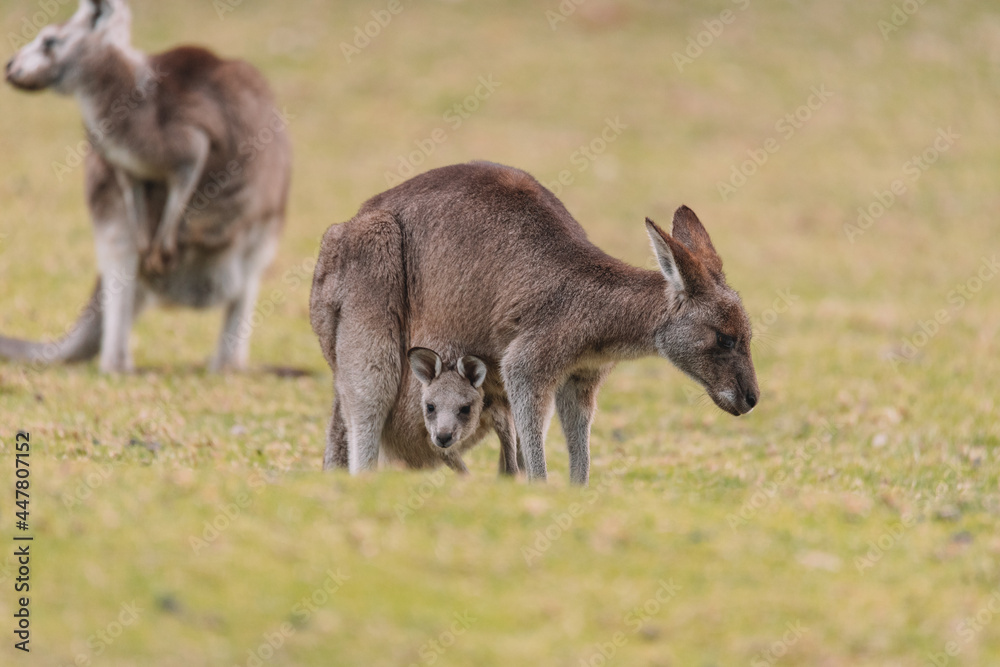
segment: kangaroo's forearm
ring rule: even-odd
[[[209,151],[210,141],[203,132],[191,132],[191,161],[184,167],[176,171],[168,180],[168,194],[166,206],[156,234],[156,243],[171,253],[176,247],[177,234],[181,218],[203,174]]]

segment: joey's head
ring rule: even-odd
[[[6,65],[5,76],[10,84],[22,90],[37,91],[50,88],[61,93],[72,93],[84,75],[81,64],[110,46],[130,51],[131,14],[124,0],[81,0],[78,9],[66,22],[44,26],[32,41],[21,48]]]
[[[750,350],[751,326],[749,318],[737,293],[726,283],[721,261],[706,230],[693,211],[683,205],[674,214],[672,234],[668,234],[647,218],[646,223],[654,251],[673,303],[672,311],[655,332],[655,342],[658,352],[703,386],[718,407],[736,416],[750,412],[758,402],[759,392]]]
[[[441,448],[446,449],[458,444],[477,430],[483,405],[483,393],[482,386],[487,374],[486,364],[479,358],[471,355],[463,357],[451,368],[444,368],[438,353],[426,348],[416,347],[407,352],[411,368],[422,387],[422,407],[425,424],[433,444]]]

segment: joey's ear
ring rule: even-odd
[[[714,247],[707,231],[695,213],[688,206],[683,205],[676,210],[673,220],[672,236],[686,247],[695,257],[699,259],[710,272],[718,277],[722,275],[722,261]]]
[[[468,379],[474,388],[479,388],[485,380],[487,373],[487,368],[485,362],[475,356],[470,355],[460,358],[457,364],[457,369],[460,375]]]
[[[427,385],[440,375],[442,368],[442,363],[440,358],[436,352],[427,348],[415,347],[410,349],[407,355],[413,373],[422,384]]]
[[[704,291],[710,286],[711,280],[706,269],[696,257],[682,244],[664,232],[650,219],[646,217],[646,226],[654,251],[662,272],[671,288],[675,293],[693,296]]]

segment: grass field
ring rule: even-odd
[[[707,3],[406,1],[362,48],[344,49],[389,2],[133,1],[135,44],[149,52],[192,41],[251,61],[267,74],[288,114],[296,152],[287,234],[264,286],[250,372],[218,377],[205,373],[222,314],[167,311],[146,313],[133,334],[138,373],[106,378],[92,364],[42,369],[0,363],[0,610],[0,663],[15,665],[415,665],[883,666],[1000,664],[1000,280],[995,259],[1000,248],[1000,12],[989,2],[801,3],[764,0]],[[559,195],[600,247],[633,263],[652,267],[643,216],[668,224],[672,209],[686,202],[706,224],[756,327],[754,353],[763,398],[752,415],[737,419],[723,413],[665,360],[620,365],[602,391],[592,438],[592,485],[570,488],[562,433],[554,426],[548,438],[549,484],[495,479],[496,438],[471,453],[471,477],[391,471],[360,479],[319,471],[332,381],[308,322],[308,289],[319,237],[401,173],[479,158],[520,166],[550,184],[567,172]],[[83,133],[75,102],[51,94],[29,95],[0,88],[0,332],[38,339],[62,334],[89,295],[96,261],[75,156]],[[19,428],[31,433],[31,654],[14,650],[14,436]],[[2,0],[4,58],[32,15],[69,16],[69,3]],[[273,365],[306,369],[302,377],[279,377]]]

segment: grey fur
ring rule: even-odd
[[[437,445],[448,458],[458,457],[480,441],[491,427],[497,432],[501,443],[499,474],[512,475],[517,473],[516,441],[509,406],[502,398],[497,397],[495,388],[489,402],[485,401],[486,393],[483,386],[488,375],[488,367],[484,361],[472,355],[461,356],[455,360],[442,358],[435,351],[425,348],[412,348],[408,354],[413,375],[422,385],[418,410],[422,411],[425,426],[431,443]],[[412,405],[403,403],[396,405],[395,410],[414,410]]]
[[[352,371],[331,362],[338,374],[336,405],[362,378],[382,388],[367,392],[363,413],[341,407],[352,451],[351,472],[368,468],[378,450],[378,435],[387,420],[406,418],[395,409],[394,379],[400,371],[398,340],[411,340],[444,351],[447,346],[482,359],[503,379],[527,473],[530,479],[545,479],[544,433],[557,407],[569,447],[571,481],[586,484],[589,473],[589,435],[599,386],[616,362],[651,355],[664,356],[702,385],[720,408],[737,415],[751,411],[760,396],[750,353],[751,325],[737,293],[726,284],[721,262],[701,222],[686,206],[676,210],[672,236],[647,220],[647,229],[662,272],[648,271],[627,265],[596,248],[558,199],[525,172],[495,164],[478,162],[431,170],[369,200],[350,223],[328,229],[319,257],[311,304],[312,322],[323,347],[351,357]],[[353,280],[352,308],[340,308],[350,289],[341,284],[335,299],[328,281],[333,267],[339,265],[336,239],[349,228],[379,219],[391,233],[396,262],[390,267],[385,256],[364,251],[364,244],[351,244],[353,266],[366,280]],[[391,285],[369,280],[366,273],[392,273]],[[328,461],[338,460],[336,440],[328,440]],[[356,439],[351,430],[371,434],[368,440]]]
[[[0,357],[55,362],[87,359],[97,355],[93,341],[99,340],[100,368],[107,373],[132,369],[128,340],[133,321],[146,305],[161,303],[200,308],[222,306],[226,313],[212,369],[245,367],[249,350],[249,324],[263,272],[272,259],[284,224],[291,160],[285,120],[279,114],[266,81],[254,68],[242,61],[220,59],[205,49],[184,47],[151,56],[130,46],[130,11],[123,0],[82,0],[76,14],[63,24],[47,26],[7,64],[6,79],[23,90],[52,90],[77,97],[93,149],[85,160],[87,202],[95,232],[100,279],[98,292],[72,334],[49,346],[0,337]]]
[[[409,331],[402,326],[407,309],[405,289],[406,282],[399,225],[391,214],[375,210],[330,228],[324,236],[311,294],[311,320],[324,355],[334,373],[334,399],[323,468],[346,467],[355,473],[376,468],[379,462],[400,463],[411,468],[431,468],[444,464],[462,474],[468,471],[460,456],[494,429],[501,438],[500,472],[513,475],[518,471],[516,441],[509,408],[495,367],[491,373],[487,361],[456,352],[446,345],[436,347],[445,351],[440,355],[431,349],[409,348]],[[428,420],[424,410],[428,399],[439,401],[448,421],[445,428],[452,437],[445,448],[431,442],[438,434],[437,416]],[[471,414],[459,425],[456,418],[459,407],[469,405]]]

